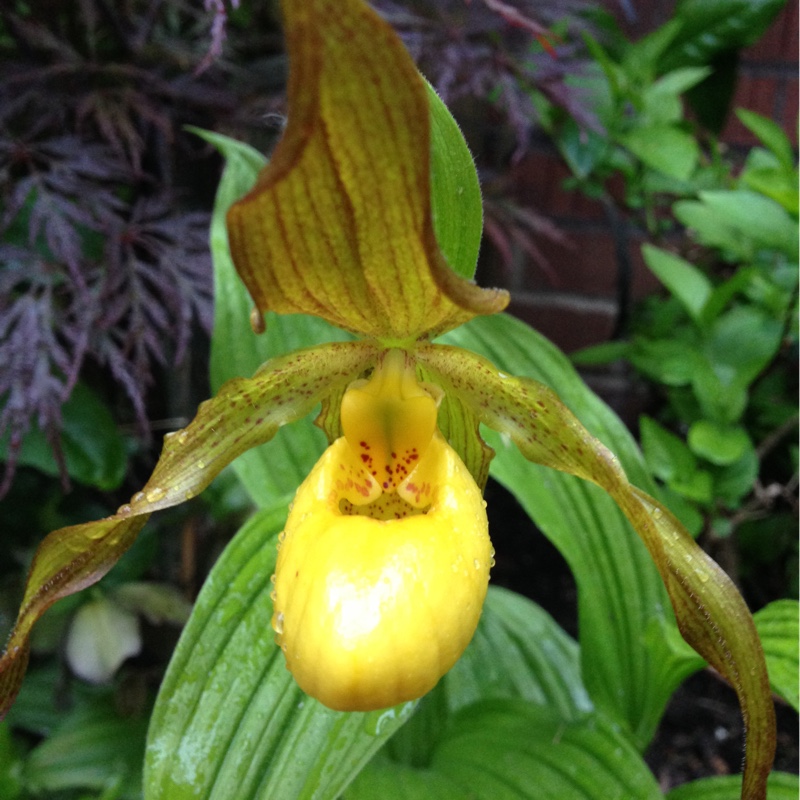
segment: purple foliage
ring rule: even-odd
[[[4,60],[0,81],[0,440],[8,444],[0,497],[10,488],[22,439],[34,424],[45,432],[67,481],[59,448],[61,410],[88,358],[98,363],[127,394],[143,434],[147,431],[146,393],[157,366],[176,363],[185,357],[196,322],[207,331],[211,328],[211,266],[207,240],[209,213],[189,211],[172,188],[174,156],[170,150],[183,109],[203,106],[197,88],[182,82],[186,68],[169,77],[160,63],[152,66],[136,55],[155,23],[144,15],[119,13],[110,25],[124,41],[118,64],[95,59],[99,21],[110,13],[108,5],[87,0],[80,4],[83,28],[68,30],[75,17],[47,17],[33,9],[27,17],[0,11],[2,21],[19,45],[12,58]]]

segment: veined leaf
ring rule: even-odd
[[[786,599],[772,602],[754,615],[754,620],[764,648],[771,685],[774,691],[790,704],[794,709],[798,710],[798,601]]]
[[[517,700],[493,700],[468,706],[456,715],[444,738],[433,754],[431,769],[461,787],[463,795],[489,800],[528,798],[538,800],[597,800],[601,798],[636,798],[640,800],[655,800],[662,797],[654,778],[635,749],[614,725],[594,715],[568,722],[548,708]]]

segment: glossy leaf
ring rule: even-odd
[[[549,389],[531,380],[510,378],[490,363],[476,355],[431,344],[419,350],[420,360],[440,378],[442,386],[475,408],[483,409],[481,422],[507,435],[528,460],[581,477],[602,487],[614,499],[645,544],[668,591],[683,637],[729,681],[737,692],[748,733],[744,797],[763,797],[764,782],[774,757],[775,737],[774,713],[763,655],[752,618],[730,579],[696,544],[680,524],[661,504],[630,484],[616,457],[588,432]],[[515,338],[508,332],[504,343]]]
[[[773,602],[753,615],[764,649],[772,689],[798,711],[798,601],[786,599]]]
[[[431,216],[429,103],[425,84],[397,36],[373,11],[357,0],[318,0],[303,3],[283,2],[285,32],[291,67],[288,92],[289,118],[287,129],[253,190],[230,209],[228,219],[231,248],[235,264],[258,308],[286,313],[306,312],[326,319],[339,327],[390,342],[412,340],[425,332],[449,329],[477,314],[497,311],[507,304],[507,292],[482,290],[452,271],[439,250]]]
[[[405,721],[414,704],[367,714],[333,712],[303,694],[287,670],[269,624],[272,615],[271,582],[277,555],[277,535],[283,526],[285,509],[261,510],[240,530],[211,571],[167,671],[151,720],[145,764],[145,797],[173,800],[236,796],[236,800],[279,797],[283,800],[299,797],[336,798],[374,751]]]

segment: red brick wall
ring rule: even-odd
[[[481,274],[481,282],[505,285],[512,289],[511,312],[533,325],[567,352],[609,339],[613,335],[619,311],[617,284],[620,274],[620,251],[626,253],[632,271],[631,292],[634,301],[657,288],[658,284],[643,265],[639,248],[644,236],[623,219],[613,225],[606,210],[600,203],[562,189],[562,181],[570,174],[544,136],[535,144],[531,153],[516,169],[521,191],[519,201],[552,219],[565,235],[567,242],[561,245],[539,236],[537,245],[551,263],[555,276],[550,277],[528,258],[519,260],[510,275]],[[775,119],[797,145],[798,83],[798,4],[790,1],[763,39],[743,53],[733,106],[747,108]],[[629,3],[641,15],[629,31],[636,37],[669,18],[670,0],[656,0],[650,3]],[[754,144],[753,136],[733,117],[724,129],[723,140],[738,149]],[[608,6],[618,12],[622,4],[616,0]]]

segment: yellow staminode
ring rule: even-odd
[[[492,556],[483,496],[462,461],[436,430],[436,400],[416,380],[413,365],[402,351],[388,351],[368,382],[358,381],[346,392],[341,409],[345,435],[328,448],[297,492],[282,540],[276,569],[273,625],[290,670],[303,690],[337,710],[370,710],[422,696],[455,663],[474,634],[486,592]]]

